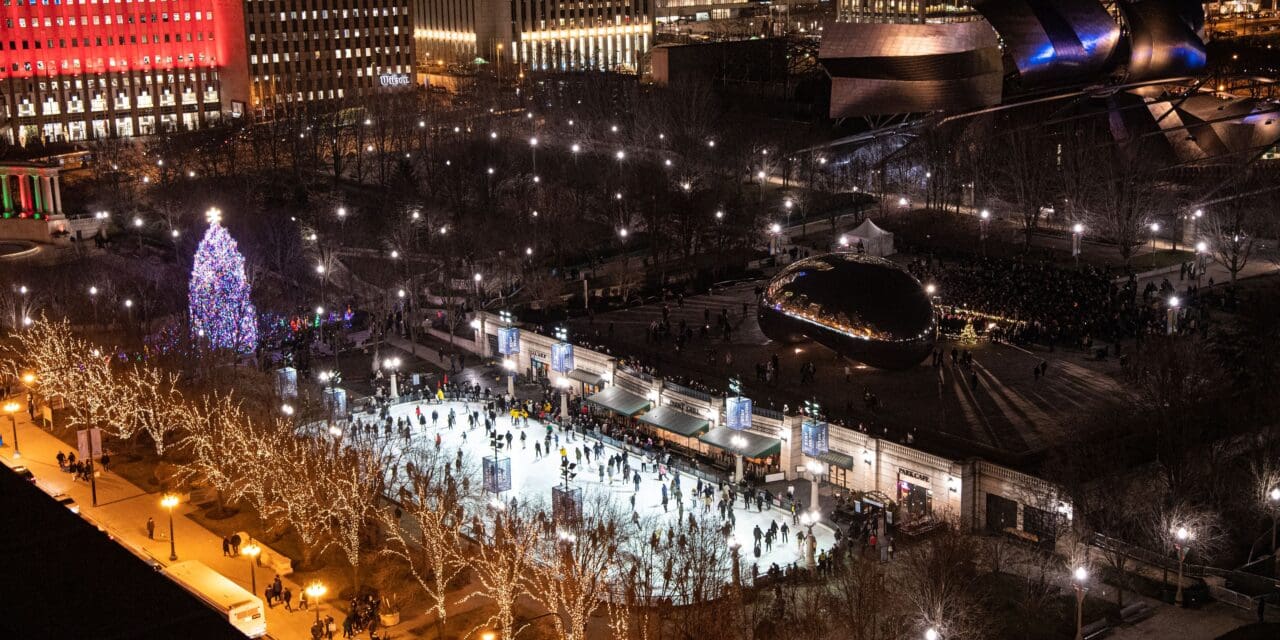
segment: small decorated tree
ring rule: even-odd
[[[250,299],[250,287],[246,280],[243,257],[238,250],[236,242],[220,224],[220,211],[215,208],[208,212],[209,227],[199,245],[194,258],[189,287],[189,309],[193,334],[213,349],[232,349],[239,353],[252,353],[257,341],[256,311]]]

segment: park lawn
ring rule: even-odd
[[[1003,573],[990,573],[979,578],[976,585],[981,591],[986,600],[986,606],[991,616],[991,637],[1024,640],[1071,640],[1075,635],[1075,594],[1071,591],[1064,591],[1049,597],[1042,606],[1030,606],[1026,604],[1027,581],[1019,575]],[[1086,625],[1105,617],[1118,617],[1118,608],[1112,603],[1093,598],[1086,597],[1083,620]]]

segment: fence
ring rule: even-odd
[[[664,389],[670,390],[688,397],[695,398],[707,402],[711,402],[711,395],[706,392],[697,390],[672,382],[664,380],[663,383]]]

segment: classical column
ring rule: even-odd
[[[53,213],[52,180],[48,175],[41,175],[39,179],[41,188],[43,209],[46,216]]]
[[[53,213],[59,215],[63,214],[60,192],[60,177],[56,175],[51,177],[53,201]]]
[[[43,192],[39,175],[35,174],[28,175],[32,197],[32,206],[31,210],[33,214],[38,214],[43,212]]]
[[[11,198],[9,183],[9,175],[5,174],[0,174],[0,196],[3,209],[2,213],[7,214],[11,213],[14,207]]]
[[[30,191],[30,184],[29,177],[25,174],[18,174],[19,201],[17,209],[19,214],[23,215],[31,211],[31,207],[30,202],[31,198]]]

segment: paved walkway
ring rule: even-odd
[[[1119,627],[1109,636],[1114,640],[1167,640],[1171,639],[1194,640],[1211,640],[1230,631],[1255,621],[1255,617],[1240,609],[1220,602],[1212,602],[1202,607],[1188,609],[1161,603],[1154,604],[1154,614],[1149,618],[1132,626]]]
[[[40,487],[50,493],[64,492],[80,504],[82,516],[124,546],[162,566],[169,565],[168,514],[160,505],[161,494],[141,489],[111,472],[102,472],[97,479],[98,508],[93,506],[89,484],[72,480],[73,476],[60,470],[56,462],[56,453],[75,449],[31,422],[25,412],[16,413],[20,459],[14,460],[9,424],[4,424],[5,446],[0,449],[0,460],[10,466],[25,465],[33,472]],[[221,537],[185,516],[198,508],[185,503],[174,509],[174,541],[179,561],[198,560],[249,590],[250,586],[250,564],[246,559],[222,556]],[[279,640],[309,640],[314,612],[287,612],[278,605],[266,611],[269,637]],[[259,567],[257,571],[258,597],[275,575],[269,568]],[[301,586],[285,577],[282,582],[293,590],[295,604],[301,595]],[[145,524],[149,517],[155,520],[156,540],[148,540]],[[321,615],[333,612],[323,601]],[[339,613],[333,617],[340,622],[343,616]]]

